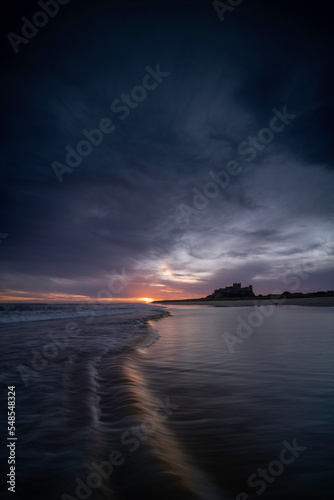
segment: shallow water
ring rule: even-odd
[[[269,499],[289,498],[333,498],[334,432],[334,309],[281,306],[272,310],[260,308],[207,308],[193,307],[191,311],[187,306],[172,309],[173,316],[158,323],[157,329],[162,339],[146,351],[145,368],[153,389],[168,385],[167,393],[179,407],[170,424],[189,456],[200,470],[205,470],[208,478],[229,498],[236,498],[237,494],[244,491],[257,497],[256,491],[264,490],[262,496]],[[306,448],[292,464],[285,465],[282,473],[255,487],[246,486],[249,476],[257,473],[258,467],[267,468],[271,461],[279,459],[283,440],[291,444],[295,438],[298,445]],[[237,325],[241,324],[248,337],[238,343],[227,344],[226,332],[237,336]],[[260,327],[252,326],[261,322],[261,315],[263,321]],[[253,477],[253,482],[262,478]]]
[[[96,499],[237,499],[258,498],[260,490],[262,499],[332,499],[334,454],[334,384],[333,365],[334,351],[334,308],[278,307],[273,310],[248,307],[217,308],[198,306],[171,307],[172,316],[150,323],[150,329],[141,321],[132,319],[124,322],[106,317],[97,318],[91,325],[83,325],[84,319],[80,318],[81,333],[71,337],[65,347],[25,385],[16,367],[31,360],[31,348],[41,351],[49,326],[60,332],[64,323],[44,321],[19,326],[9,325],[3,332],[3,385],[15,384],[17,393],[17,499],[57,499],[89,498]],[[293,454],[281,450],[294,444],[301,448]],[[259,479],[259,468],[269,470]],[[280,456],[291,462],[280,465]],[[239,335],[237,328],[244,319]],[[246,482],[252,474],[251,486]]]

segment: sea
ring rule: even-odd
[[[246,500],[259,498],[265,500],[332,500],[334,496],[334,307],[273,306],[215,307],[202,305],[170,306],[151,304],[111,303],[102,305],[76,304],[0,304],[1,366],[1,498],[14,498],[18,500],[108,500]],[[6,413],[10,392],[10,413]]]

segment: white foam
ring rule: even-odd
[[[26,322],[52,320],[85,317],[96,317],[125,314],[129,314],[137,312],[156,311],[160,311],[165,308],[161,306],[131,303],[118,303],[116,304],[91,305],[87,304],[82,305],[80,304],[1,304],[0,309],[0,324],[6,324]]]

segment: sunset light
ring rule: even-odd
[[[334,266],[333,49],[331,3],[278,0],[170,0],[162,1],[113,0],[22,0],[2,2],[2,133],[0,137],[2,168],[2,212],[0,232],[0,340],[3,454],[3,487],[20,499],[76,500],[80,499],[165,500],[264,500],[333,500],[334,427],[334,368]]]

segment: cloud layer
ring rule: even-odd
[[[333,196],[332,119],[333,101],[331,67],[332,58],[322,28],[323,17],[314,19],[312,33],[307,30],[310,19],[299,19],[296,11],[275,8],[264,11],[242,4],[221,23],[210,2],[193,6],[168,3],[161,5],[127,2],[123,4],[100,2],[67,5],[50,23],[16,55],[6,41],[2,135],[3,175],[1,232],[9,235],[0,245],[3,297],[37,297],[80,296],[96,298],[101,289],[107,289],[111,275],[125,271],[129,280],[116,297],[199,297],[234,281],[253,284],[256,293],[267,293],[277,287],[287,289],[281,277],[301,266],[313,268],[299,290],[333,289]],[[116,128],[71,172],[65,172],[60,184],[51,165],[54,161],[65,163],[66,145],[75,149],[84,136],[81,131],[95,129],[103,117],[112,120]],[[238,150],[239,145],[269,125],[274,108],[281,111],[286,107],[296,117],[249,162]],[[220,173],[232,159],[238,161],[241,172],[186,221],[179,204],[193,207],[194,187],[203,193],[211,172]],[[109,106],[141,84],[149,66],[170,74],[135,107],[129,106],[129,115],[123,120]],[[8,30],[16,28],[11,15]]]

